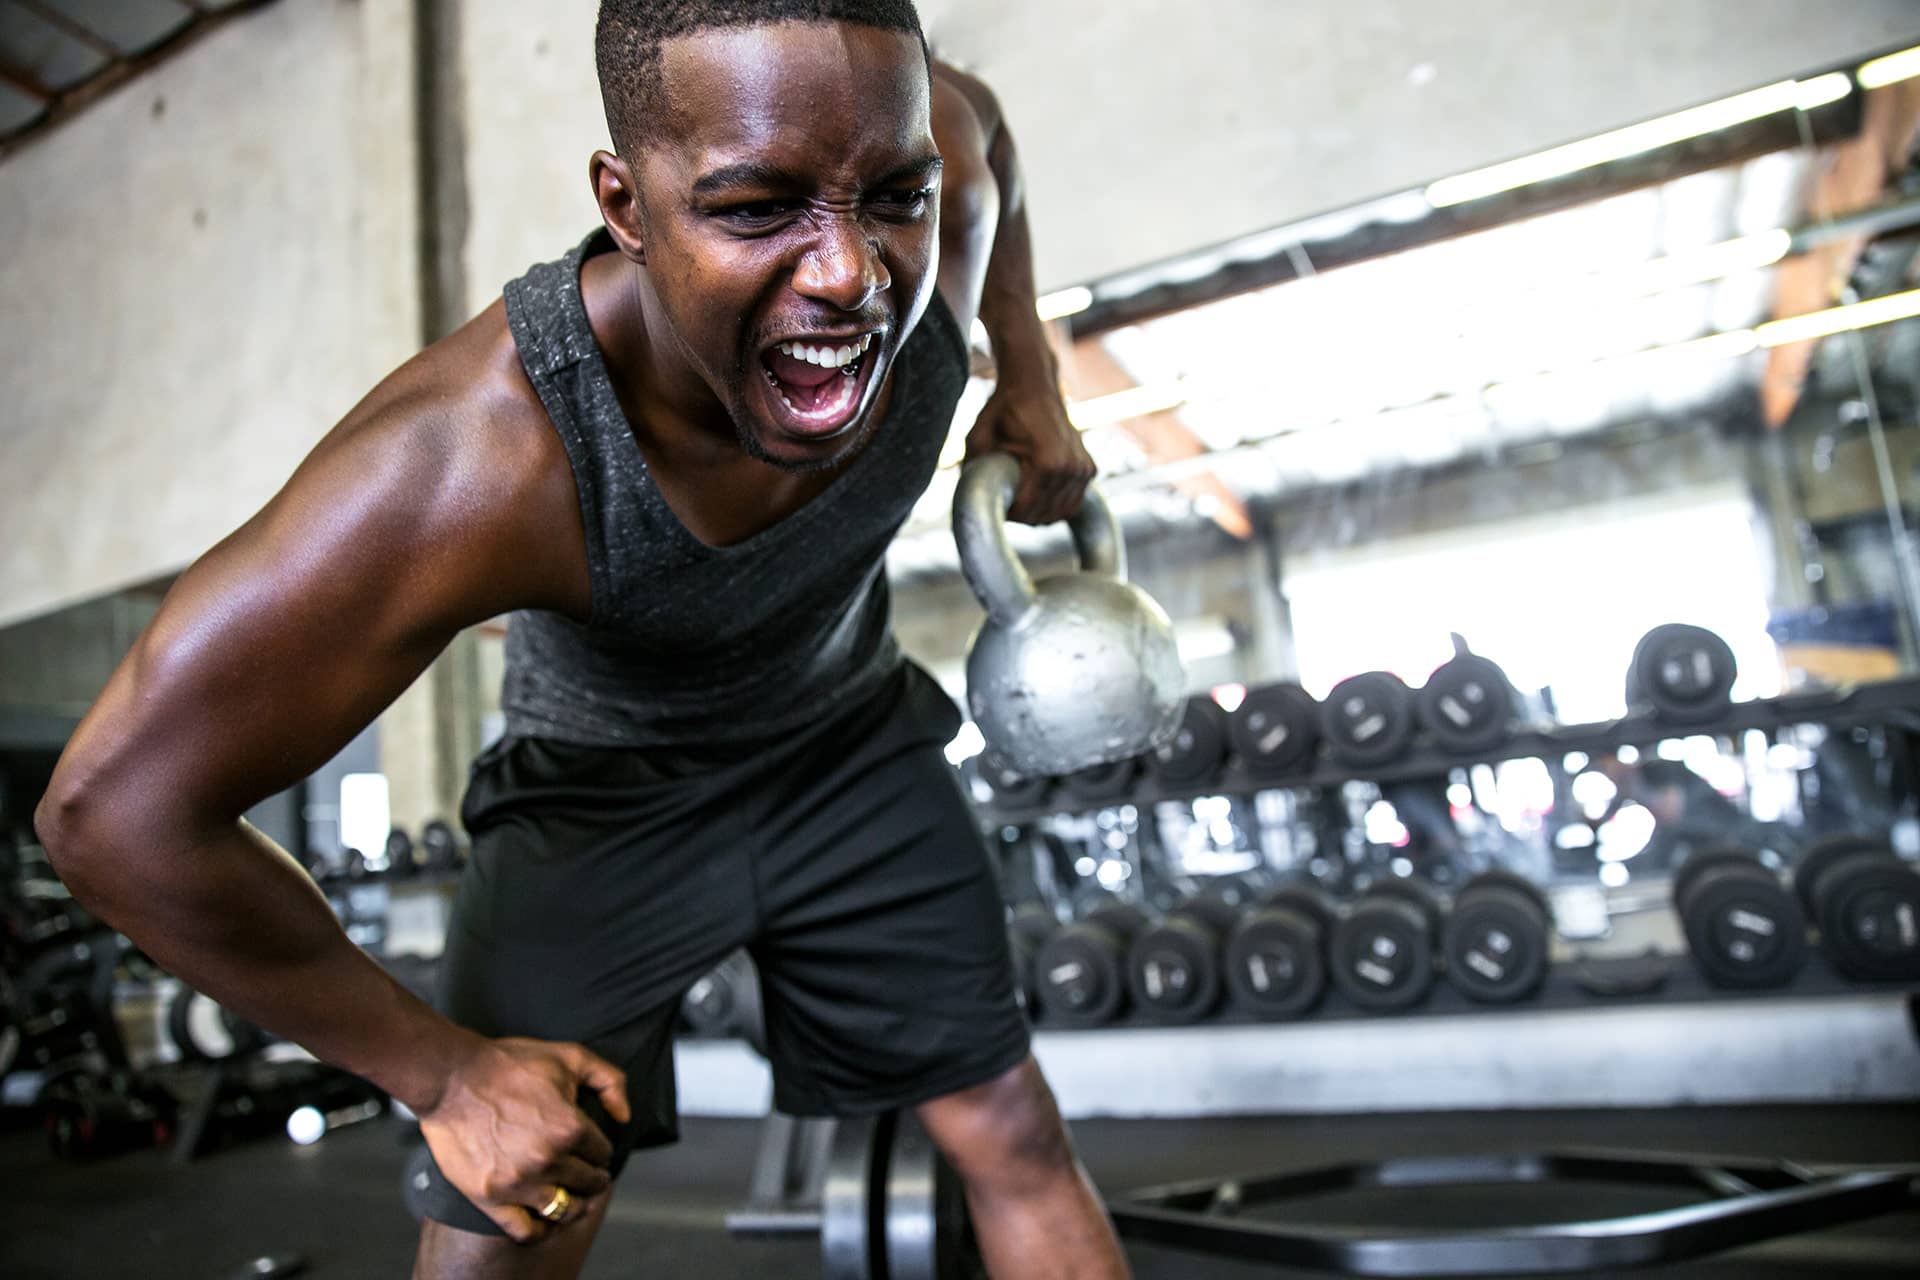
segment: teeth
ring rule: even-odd
[[[837,347],[813,346],[792,342],[780,344],[777,350],[790,357],[828,368],[842,368],[866,352],[871,345],[874,335],[868,333],[853,345]]]

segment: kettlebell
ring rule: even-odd
[[[1034,583],[1007,538],[1006,515],[1018,487],[1020,463],[1009,455],[992,452],[966,464],[956,490],[953,523],[963,573],[988,614],[971,643],[967,666],[969,713],[989,745],[1025,776],[1058,776],[1143,754],[1167,740],[1177,730],[1185,704],[1186,678],[1167,613],[1146,592],[1126,581],[1125,552],[1118,523],[1098,489],[1088,487],[1079,513],[1068,522],[1082,568]]]

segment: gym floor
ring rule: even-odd
[[[157,1280],[221,1280],[258,1255],[299,1253],[317,1280],[406,1275],[415,1231],[398,1198],[403,1149],[396,1128],[380,1121],[341,1131],[306,1149],[271,1140],[231,1149],[179,1168],[153,1150],[79,1167],[53,1161],[38,1131],[0,1135],[0,1274],[11,1280],[120,1276]],[[1650,1111],[1232,1118],[1177,1121],[1084,1120],[1073,1126],[1084,1157],[1099,1185],[1117,1191],[1172,1180],[1394,1156],[1599,1146],[1827,1162],[1887,1163],[1920,1160],[1920,1105]],[[753,1120],[688,1119],[681,1145],[636,1156],[621,1184],[605,1232],[584,1274],[604,1280],[642,1276],[724,1280],[817,1274],[816,1250],[803,1241],[729,1241],[722,1219],[742,1198],[758,1135]],[[1660,1277],[1768,1278],[1914,1275],[1920,1268],[1920,1210],[1738,1250],[1711,1260],[1632,1273]],[[1314,1204],[1323,1221],[1446,1227],[1505,1213],[1507,1221],[1624,1213],[1654,1207],[1642,1193],[1577,1191],[1515,1196],[1481,1190],[1446,1196],[1382,1193]],[[1132,1245],[1138,1280],[1222,1280],[1319,1275]]]

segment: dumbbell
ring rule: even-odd
[[[1039,999],[1037,958],[1046,943],[1059,928],[1059,922],[1051,910],[1037,903],[1027,903],[1015,909],[1010,916],[1007,928],[1016,981],[1016,991],[1024,1007],[1034,1014],[1039,1012]]]
[[[1222,958],[1225,944],[1250,896],[1241,884],[1226,882],[1208,886],[1142,930],[1129,948],[1127,965],[1129,991],[1135,1006],[1155,1021],[1173,1024],[1193,1023],[1209,1015],[1219,1003],[1222,986]]]
[[[1737,669],[1732,649],[1720,636],[1704,628],[1683,624],[1668,624],[1651,629],[1637,644],[1626,676],[1628,706],[1648,710],[1660,719],[1678,724],[1702,724],[1718,719],[1727,709]]]
[[[1067,1027],[1096,1027],[1110,1022],[1124,1010],[1127,993],[1127,959],[1133,940],[1147,924],[1143,911],[1133,905],[1110,897],[1075,923],[1061,929],[1043,945],[1037,958],[1041,1004],[1049,1021]]]
[[[747,953],[743,950],[734,952],[690,987],[682,998],[682,1014],[695,1034],[710,1037],[737,1037],[758,1045],[762,1036],[762,1005],[757,971]]]
[[[1233,752],[1252,775],[1268,778],[1310,770],[1320,741],[1321,705],[1297,683],[1282,682],[1251,689],[1229,720],[1229,736]]]
[[[413,876],[419,869],[414,841],[406,831],[396,827],[390,831],[386,841],[387,875],[394,878],[407,878]]]
[[[1068,796],[1081,802],[1100,803],[1118,799],[1126,795],[1132,787],[1138,771],[1139,762],[1135,757],[1093,766],[1067,775],[1060,780],[1060,789]]]
[[[1312,1010],[1323,997],[1328,982],[1326,951],[1328,937],[1340,913],[1332,897],[1307,882],[1294,882],[1270,891],[1239,919],[1228,940],[1225,959],[1226,982],[1234,1005],[1247,1012],[1274,1020],[1299,1017]]]
[[[1517,704],[1512,686],[1503,670],[1492,661],[1468,651],[1463,640],[1455,638],[1456,656],[1434,671],[1416,697],[1416,713],[1423,728],[1436,744],[1449,751],[1468,754],[1490,750],[1504,743],[1511,734]]]
[[[445,820],[433,819],[423,826],[420,839],[420,858],[423,868],[430,871],[447,872],[458,869],[467,860],[466,846],[454,829]]]
[[[1393,877],[1379,882],[1354,902],[1346,914],[1335,924],[1330,944],[1330,971],[1334,984],[1357,1005],[1373,1011],[1400,1009],[1419,1004],[1428,995],[1435,977],[1435,950],[1443,928],[1445,913],[1435,893],[1419,882]]]
[[[1020,807],[1038,802],[1048,786],[1048,779],[1028,777],[1017,772],[999,752],[989,749],[975,758],[978,775],[992,794],[992,803],[1004,807]]]
[[[219,1062],[243,1056],[260,1048],[266,1043],[266,1036],[258,1027],[228,1010],[204,994],[182,985],[167,1003],[166,1024],[169,1037],[188,1061]]]
[[[1857,980],[1920,979],[1920,873],[1897,857],[1883,841],[1871,837],[1846,835],[1824,840],[1809,850],[1795,870],[1794,883],[1798,899],[1818,929],[1822,948],[1842,973]]]
[[[1672,894],[1695,964],[1712,985],[1730,988],[1761,988],[1785,985],[1800,971],[1807,954],[1806,919],[1797,900],[1768,869],[1744,851],[1729,850],[1690,857],[1673,877]]]
[[[1411,742],[1415,725],[1414,694],[1400,678],[1388,672],[1368,672],[1348,678],[1335,685],[1321,706],[1321,732],[1329,750],[1338,760],[1351,767],[1366,768],[1388,763],[1404,753]]]
[[[1552,933],[1551,907],[1544,894],[1531,882],[1509,871],[1491,870],[1474,877],[1454,896],[1444,929],[1442,946],[1448,980],[1473,1000],[1488,1003],[1514,1003],[1536,994],[1548,971]]]
[[[1209,696],[1194,696],[1187,700],[1180,723],[1173,736],[1149,755],[1149,766],[1156,777],[1177,786],[1201,784],[1215,777],[1226,759],[1228,737],[1228,714]]]

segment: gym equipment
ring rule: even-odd
[[[255,1051],[264,1046],[267,1038],[260,1029],[203,994],[182,984],[167,1003],[166,1026],[171,1039],[186,1060],[208,1062],[220,1062]]]
[[[1142,930],[1131,943],[1127,958],[1128,985],[1134,1006],[1155,1021],[1171,1024],[1193,1023],[1207,1017],[1219,1003],[1222,986],[1222,956],[1227,938],[1234,927],[1244,904],[1240,885],[1215,885],[1199,892]]]
[[[1453,636],[1456,656],[1434,671],[1416,697],[1416,712],[1420,722],[1433,741],[1444,749],[1463,754],[1483,752],[1501,745],[1511,734],[1517,702],[1511,683],[1502,669],[1492,661],[1469,652],[1464,638]]]
[[[1388,763],[1403,754],[1412,741],[1414,726],[1414,695],[1399,677],[1387,672],[1367,672],[1336,683],[1321,707],[1321,732],[1330,752],[1348,767],[1367,768]]]
[[[171,1138],[177,1107],[174,1098],[162,1088],[126,1071],[102,1076],[79,1072],[49,1084],[40,1096],[50,1151],[58,1159],[80,1162],[166,1144]]]
[[[1060,779],[1060,791],[1066,796],[1079,801],[1096,803],[1119,799],[1128,793],[1137,777],[1138,762],[1134,757],[1095,765],[1068,775]]]
[[[1102,1026],[1121,1014],[1127,995],[1127,957],[1133,940],[1147,923],[1143,912],[1132,904],[1109,897],[1080,920],[1057,931],[1040,950],[1037,960],[1041,1006],[1049,1022],[1068,1027],[1084,1028]]]
[[[1239,920],[1228,939],[1225,960],[1226,981],[1233,1003],[1239,1008],[1267,1019],[1280,1020],[1303,1016],[1320,1003],[1328,981],[1326,950],[1328,936],[1339,915],[1339,907],[1329,895],[1305,882],[1294,882],[1269,892]]]
[[[1064,775],[1093,765],[1140,755],[1170,737],[1178,723],[1186,681],[1168,615],[1144,591],[1126,581],[1125,553],[1119,525],[1097,489],[1090,487],[1070,527],[1082,569],[1034,583],[1007,540],[1006,514],[1018,486],[1020,463],[1006,454],[988,454],[967,463],[957,484],[952,523],[964,575],[988,613],[971,644],[967,665],[968,709],[988,744],[1003,753],[1012,767],[1029,776]]]
[[[1390,878],[1378,882],[1353,903],[1347,914],[1334,925],[1329,951],[1329,968],[1334,984],[1353,1002],[1364,1009],[1380,1011],[1412,1007],[1426,998],[1435,978],[1435,949],[1446,915],[1436,895],[1424,885],[1406,878]]]
[[[1730,988],[1765,988],[1785,985],[1799,972],[1807,956],[1806,919],[1797,900],[1770,871],[1745,852],[1730,850],[1689,857],[1672,879],[1672,900],[1681,918],[1693,961],[1712,985]]]
[[[1201,784],[1215,777],[1224,763],[1227,750],[1228,714],[1208,695],[1188,698],[1175,734],[1154,750],[1148,758],[1150,768],[1157,777],[1169,783],[1181,786]]]
[[[394,878],[408,878],[416,874],[420,868],[416,858],[416,849],[412,837],[402,828],[393,828],[386,839],[387,875]]]
[[[1812,1167],[1789,1160],[1712,1160],[1647,1151],[1585,1151],[1481,1155],[1432,1155],[1186,1182],[1142,1190],[1108,1202],[1119,1236],[1207,1255],[1350,1276],[1535,1276],[1545,1274],[1615,1274],[1626,1268],[1682,1261],[1779,1237],[1920,1206],[1916,1167],[1873,1169],[1851,1166]],[[1295,1207],[1284,1216],[1260,1210],[1344,1190],[1389,1187],[1414,1195],[1444,1195],[1448,1187],[1483,1196],[1496,1186],[1555,1186],[1578,1206],[1583,1183],[1672,1191],[1676,1206],[1622,1217],[1383,1233],[1351,1227],[1300,1225],[1312,1208]]]
[[[682,1013],[695,1034],[712,1037],[738,1037],[759,1051],[765,1046],[762,999],[757,971],[747,953],[741,950],[734,952],[690,987],[683,998]]]
[[[467,855],[466,845],[448,822],[435,818],[423,826],[420,839],[420,858],[422,869],[435,872],[451,872],[464,865]]]
[[[1229,736],[1233,750],[1250,773],[1267,779],[1311,768],[1320,740],[1321,705],[1297,683],[1275,683],[1251,689],[1229,720]]]
[[[1638,642],[1626,676],[1628,706],[1649,711],[1658,718],[1679,725],[1705,724],[1722,716],[1730,704],[1730,692],[1738,671],[1733,653],[1725,640],[1707,629],[1684,624],[1669,624],[1652,629]]]
[[[796,1118],[775,1112],[766,1118],[746,1208],[726,1215],[728,1234],[751,1237],[817,1235],[824,1280],[987,1280],[959,1182],[911,1111],[840,1118]]]
[[[1037,903],[1027,903],[1014,910],[1009,918],[1008,933],[1016,980],[1016,991],[1024,1008],[1032,1012],[1039,1008],[1039,999],[1037,958],[1046,943],[1059,928],[1059,922],[1050,909]]]
[[[1920,979],[1920,873],[1897,857],[1885,843],[1870,837],[1847,835],[1824,840],[1809,850],[1795,870],[1794,883],[1798,898],[1818,930],[1822,948],[1842,974],[1859,981]]]
[[[1502,870],[1491,870],[1475,876],[1455,894],[1443,930],[1442,948],[1448,980],[1470,998],[1483,1003],[1510,1003],[1526,1000],[1538,991],[1548,971],[1553,930],[1551,907],[1543,892],[1522,876]]]
[[[994,804],[1015,807],[1036,803],[1046,791],[1048,781],[1044,776],[1030,777],[1017,772],[1001,753],[988,749],[975,758],[978,775],[991,790]]]

